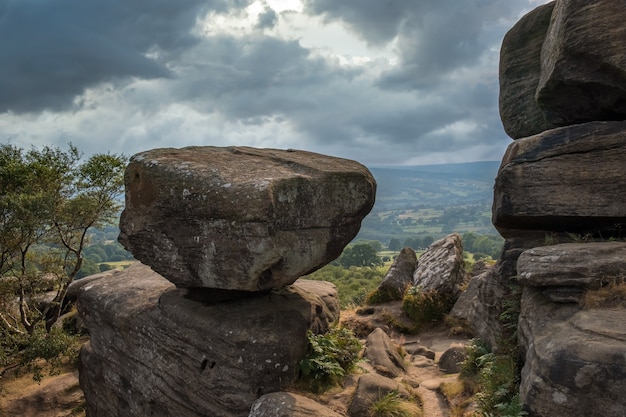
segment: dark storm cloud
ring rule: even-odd
[[[503,19],[511,19],[519,9],[514,2],[498,0],[468,0],[461,2],[454,0],[383,0],[345,0],[340,2],[329,0],[306,0],[306,11],[311,14],[321,14],[326,20],[342,22],[352,31],[368,42],[376,44],[388,43],[395,39],[400,59],[400,65],[382,76],[380,82],[382,86],[389,88],[424,88],[448,73],[460,67],[475,65],[487,48],[499,44],[499,38],[493,35],[492,27]]]
[[[149,79],[170,76],[164,62],[198,41],[189,33],[199,13],[204,10],[227,11],[227,1],[177,0],[91,0],[0,0],[0,92],[0,112],[11,111],[16,113],[41,111],[45,109],[62,110],[70,108],[75,98],[87,88],[104,81],[113,81],[131,77]]]

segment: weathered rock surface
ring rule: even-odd
[[[407,287],[411,285],[413,281],[413,273],[415,272],[417,265],[417,257],[415,251],[412,249],[407,247],[402,249],[395,259],[384,278],[377,291],[390,295],[393,300],[401,300]]]
[[[365,356],[377,372],[382,375],[388,377],[396,377],[406,372],[406,367],[403,358],[398,352],[398,348],[387,334],[380,328],[376,328],[367,338],[366,345]]]
[[[585,0],[558,0],[555,5],[550,26],[542,50],[541,74],[536,93],[538,102],[548,121],[561,126],[590,121],[605,120],[626,120],[626,57],[623,51],[623,46],[626,42],[626,32],[624,28],[624,4],[618,1],[604,0],[590,2]]]
[[[543,295],[541,289],[524,288],[519,328],[521,345],[526,354],[520,390],[521,399],[531,412],[531,416],[544,417],[564,416],[583,417],[595,416],[622,417],[626,408],[626,401],[623,395],[626,385],[626,311],[622,309],[600,310],[583,310],[576,304],[555,304]]]
[[[402,398],[411,398],[405,387],[401,384],[392,379],[373,373],[369,373],[361,376],[359,379],[356,390],[348,409],[348,415],[351,417],[361,417],[369,415],[369,409],[374,402],[393,391],[397,391]]]
[[[491,267],[486,270],[477,276],[471,278],[466,289],[459,297],[449,314],[450,316],[465,320],[471,327],[476,336],[488,342],[495,347],[502,333],[502,324],[500,320],[500,316],[503,310],[502,304],[503,298],[507,292],[506,286],[502,282],[495,268]]]
[[[494,225],[504,237],[515,237],[527,233],[536,235],[538,231],[553,231],[600,235],[605,238],[614,236],[615,232],[626,227],[626,194],[622,192],[626,187],[626,177],[623,173],[623,162],[626,157],[626,122],[592,122],[584,124],[554,129],[531,137],[517,140],[508,147],[497,177],[494,190],[493,219]]]
[[[362,220],[373,207],[376,186],[373,176],[363,165],[353,161],[307,152],[239,147],[189,147],[180,149],[155,149],[137,154],[131,160],[126,171],[126,206],[120,221],[120,241],[135,257],[180,287],[202,287],[246,291],[263,291],[291,284],[298,278],[324,265],[339,256],[345,245],[357,234]]]
[[[464,269],[463,250],[461,235],[453,233],[431,244],[420,257],[417,267],[413,275],[413,285],[418,286],[424,291],[435,291],[443,295],[449,295],[456,299],[460,293],[460,286],[464,281],[466,277]]]
[[[466,348],[462,346],[453,346],[443,352],[438,362],[439,369],[443,372],[448,374],[459,373],[461,370],[461,364],[467,356]]]
[[[79,312],[90,332],[91,340],[81,351],[80,380],[87,402],[88,414],[93,417],[104,416],[247,416],[254,401],[265,393],[280,391],[297,377],[299,362],[307,351],[307,331],[314,325],[318,331],[327,330],[331,322],[339,318],[330,312],[338,310],[338,305],[328,306],[321,298],[298,287],[297,283],[281,290],[233,301],[216,302],[208,298],[202,302],[188,297],[190,290],[180,289],[144,265],[137,263],[122,273],[90,283],[82,288],[78,302]],[[327,289],[320,295],[330,300]]]
[[[499,79],[500,85],[499,106],[500,114],[504,129],[509,136],[516,139],[533,135],[558,126],[547,122],[536,100],[535,95],[541,72],[541,51],[550,23],[550,19],[556,2],[552,2],[535,9],[526,15],[515,24],[504,37],[500,52]]]
[[[276,392],[261,396],[253,405],[248,417],[316,417],[320,416],[329,417],[341,417],[341,415],[330,409],[304,396],[292,393],[284,392]]]
[[[519,274],[518,281],[521,285],[536,287],[569,287],[598,288],[603,284],[622,279],[626,271],[626,242],[591,242],[589,243],[570,243],[539,247],[524,251],[519,257],[517,266]]]

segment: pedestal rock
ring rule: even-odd
[[[263,394],[282,390],[294,382],[298,374],[298,364],[307,352],[307,331],[325,332],[338,318],[338,304],[336,296],[332,297],[332,284],[307,287],[322,289],[319,295],[299,287],[298,282],[280,290],[232,301],[218,302],[188,298],[190,290],[178,288],[143,264],[137,263],[121,273],[94,281],[81,288],[78,303],[79,313],[90,333],[90,342],[83,347],[80,357],[80,383],[86,398],[88,415],[92,417],[129,416],[232,417],[247,416],[254,401]]]

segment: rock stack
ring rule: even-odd
[[[525,358],[521,384],[521,397],[531,416],[623,416],[626,409],[623,391],[626,386],[626,312],[601,302],[594,306],[583,306],[580,300],[594,290],[610,283],[624,281],[626,243],[610,241],[624,239],[626,227],[626,174],[623,167],[626,156],[626,31],[624,25],[626,10],[623,3],[614,1],[558,0],[537,8],[521,19],[506,35],[501,49],[500,84],[500,114],[506,131],[514,140],[505,154],[496,180],[493,207],[493,224],[507,241],[500,267],[507,272],[504,281],[515,275],[523,288],[519,329],[520,345]]]
[[[157,149],[134,155],[126,170],[126,206],[120,222],[120,241],[140,261],[126,270],[88,283],[81,288],[78,303],[79,312],[91,334],[90,342],[81,350],[80,377],[89,416],[247,416],[253,403],[262,395],[279,391],[293,382],[298,374],[298,364],[307,352],[307,330],[322,333],[340,316],[335,287],[331,284],[296,279],[334,260],[359,230],[361,221],[374,205],[376,183],[368,170],[356,162],[307,152],[244,148],[191,147],[180,149]]]

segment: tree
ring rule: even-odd
[[[393,238],[389,241],[388,248],[389,250],[394,251],[398,251],[402,249],[402,242],[397,238]]]
[[[33,148],[28,151],[3,143],[0,148],[0,323],[3,333],[32,335],[41,324],[48,333],[60,316],[68,285],[77,276],[83,264],[83,253],[88,240],[88,230],[106,224],[118,213],[120,206],[116,199],[123,191],[123,175],[126,163],[125,156],[109,154],[95,154],[83,162],[77,148],[71,145],[66,152],[58,148],[45,147],[41,150]],[[55,293],[51,301],[43,302],[44,292],[51,290]]]
[[[381,265],[382,263],[381,259],[377,255],[377,253],[374,247],[367,243],[359,243],[345,248],[339,260],[340,264],[345,268],[348,268],[352,266],[356,266],[371,267]]]

